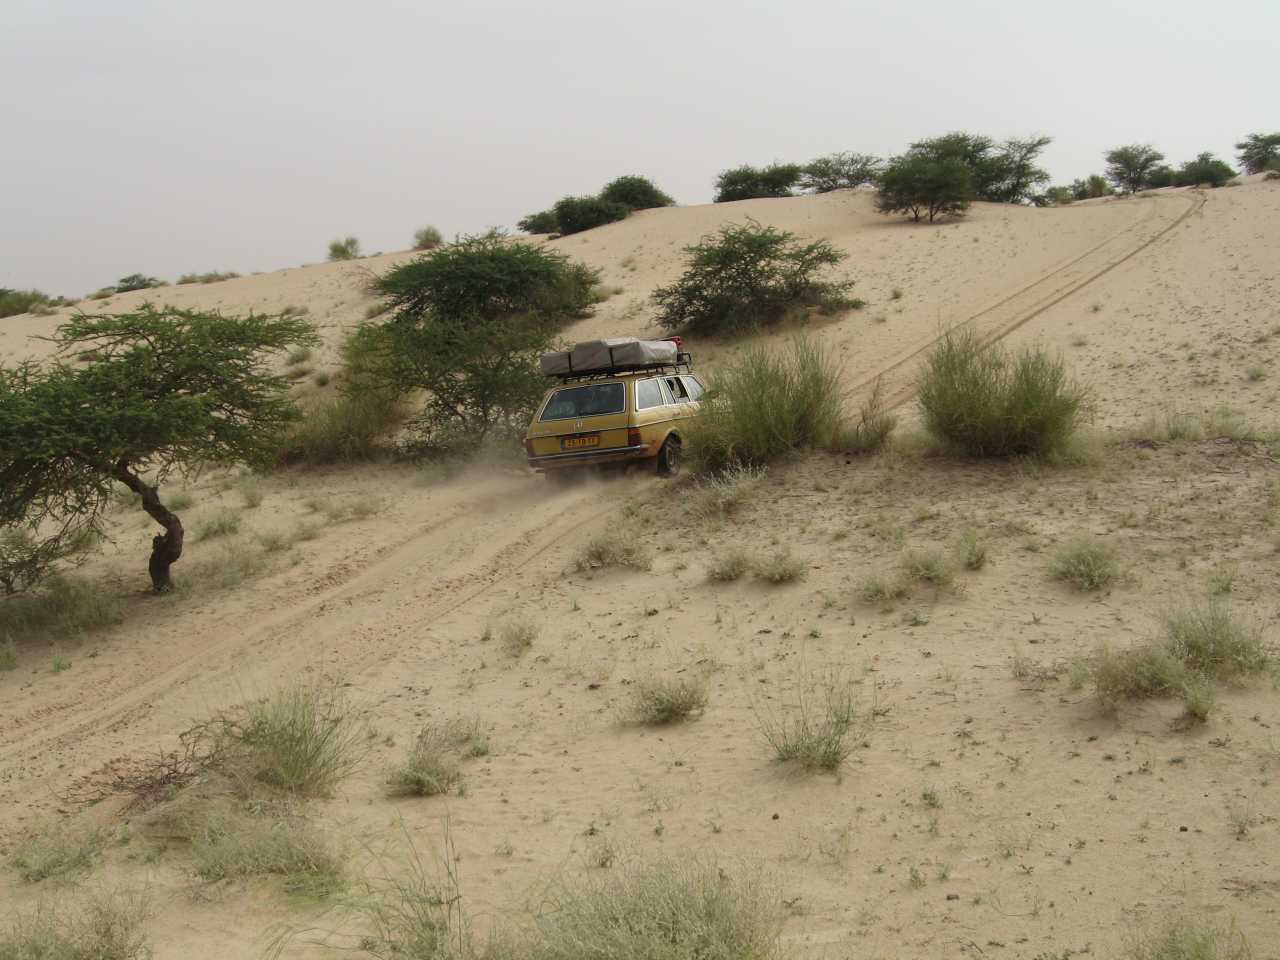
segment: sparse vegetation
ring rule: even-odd
[[[798,337],[785,351],[762,346],[747,347],[734,361],[721,368],[711,389],[702,400],[702,414],[686,430],[687,454],[695,470],[703,473],[726,470],[736,466],[762,466],[802,449],[835,445],[843,435],[844,419],[839,366],[819,343]]]
[[[1106,163],[1106,176],[1120,192],[1132,194],[1152,186],[1153,175],[1164,159],[1164,155],[1157,151],[1150,145],[1134,144],[1116,148],[1107,152],[1104,156]]]
[[[93,867],[107,842],[107,835],[103,830],[59,823],[47,825],[29,834],[17,843],[9,857],[9,863],[24,882],[33,883],[52,878],[67,879],[86,873]]]
[[[901,563],[904,576],[912,581],[927,582],[937,587],[948,586],[955,582],[955,564],[942,550],[909,550],[903,555]]]
[[[978,570],[985,566],[987,559],[987,544],[973,531],[964,531],[956,542],[956,551],[957,559],[964,568],[970,570]]]
[[[1226,928],[1202,921],[1184,918],[1170,921],[1158,930],[1140,934],[1124,955],[1127,960],[1251,960],[1253,954],[1242,933],[1233,926]]]
[[[820,272],[841,262],[846,255],[824,240],[801,243],[793,234],[753,222],[729,224],[686,249],[687,267],[677,282],[654,291],[653,297],[660,310],[657,321],[664,328],[705,335],[739,334],[778,321],[791,312],[812,306],[829,312],[854,305],[847,295],[850,283],[820,279]]]
[[[626,716],[631,722],[649,725],[664,725],[685,721],[705,710],[708,700],[708,687],[704,677],[649,677],[636,682],[633,686]]]
[[[195,540],[200,541],[233,535],[239,532],[240,524],[239,514],[228,511],[223,511],[202,520],[195,527]]]
[[[501,648],[506,655],[513,658],[520,657],[531,648],[538,635],[538,626],[531,621],[520,618],[514,618],[500,623],[494,632]]]
[[[788,551],[782,550],[752,564],[757,577],[771,583],[778,584],[790,582],[803,577],[807,569],[807,565],[802,561],[793,557]]]
[[[674,205],[672,198],[659,189],[647,178],[637,175],[626,175],[617,178],[602,188],[598,198],[607,203],[620,204],[632,210],[641,210]]]
[[[1045,456],[1064,450],[1087,410],[1088,390],[1069,379],[1062,362],[1037,349],[1013,355],[997,345],[985,346],[970,328],[949,331],[927,358],[919,383],[918,399],[928,430],[940,441],[962,455],[977,457]]]
[[[352,235],[329,242],[327,258],[330,262],[357,259],[360,255],[360,247],[358,239]]]
[[[714,201],[718,203],[749,199],[785,197],[793,195],[793,190],[800,181],[804,170],[799,164],[775,164],[762,168],[757,168],[747,165],[724,171],[716,179]]]
[[[905,598],[910,592],[909,582],[900,577],[887,577],[875,575],[864,578],[859,587],[859,595],[864,602],[871,603],[889,603],[895,600]]]
[[[1106,543],[1091,537],[1076,537],[1065,542],[1057,550],[1050,570],[1054,577],[1066,581],[1082,592],[1088,592],[1107,586],[1116,580],[1120,573],[1118,558],[1114,549]]]
[[[878,177],[883,164],[881,159],[872,155],[847,152],[840,152],[816,158],[803,167],[799,180],[800,189],[813,193],[824,193],[840,189],[854,188],[874,183]]]
[[[857,717],[857,704],[853,693],[847,684],[836,678],[829,678],[820,682],[807,678],[801,681],[796,703],[777,714],[759,705],[756,710],[756,718],[765,739],[780,762],[795,762],[803,767],[831,771],[838,769],[853,749],[849,736]]]
[[[25,912],[13,909],[8,912],[5,929],[0,929],[0,956],[6,960],[149,960],[151,953],[144,927],[148,912],[145,902],[140,898],[124,894],[110,894],[103,892],[85,901],[77,902],[65,896],[39,904],[33,911]]]
[[[690,512],[697,518],[724,520],[733,516],[743,504],[753,496],[764,478],[764,469],[757,467],[731,466],[720,472],[703,478],[688,499]]]
[[[76,639],[119,623],[123,618],[124,606],[121,598],[94,581],[54,575],[49,577],[34,591],[5,598],[0,604],[0,636],[65,640]]]
[[[451,725],[438,723],[427,723],[420,730],[405,761],[389,769],[386,780],[388,793],[392,796],[432,796],[445,794],[457,787],[462,778],[460,762],[461,756]]]
[[[857,421],[850,427],[843,427],[833,444],[836,449],[852,454],[869,454],[884,448],[897,425],[897,418],[884,410],[882,383],[878,378],[871,392],[859,408]]]
[[[233,272],[214,272],[182,274],[177,281],[177,285],[202,284],[208,284],[238,278],[240,274]]]

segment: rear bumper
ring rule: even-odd
[[[552,469],[632,459],[643,459],[650,455],[650,444],[639,444],[621,448],[611,448],[604,450],[589,450],[528,457],[528,466],[538,469]]]

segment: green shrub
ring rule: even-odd
[[[715,186],[714,202],[727,202],[747,199],[788,197],[793,195],[793,189],[801,180],[803,169],[799,164],[775,164],[766,167],[757,168],[747,165],[727,170],[719,174]]]
[[[285,438],[279,457],[282,463],[321,465],[375,460],[388,454],[390,435],[404,422],[405,416],[402,402],[397,398],[374,393],[355,395],[343,392],[309,398],[304,405],[304,416]]]
[[[1224,928],[1200,920],[1180,918],[1167,923],[1157,931],[1141,933],[1124,955],[1125,960],[1252,960],[1254,955],[1242,933],[1235,927]]]
[[[1192,186],[1207,185],[1214,188],[1219,187],[1236,176],[1236,172],[1227,164],[1207,151],[1198,155],[1195,159],[1184,164],[1176,174],[1176,184],[1180,186]]]
[[[738,334],[782,319],[789,311],[810,305],[832,310],[851,304],[846,295],[850,283],[819,280],[819,272],[842,261],[846,256],[824,240],[801,244],[793,234],[753,222],[744,225],[730,224],[685,250],[688,265],[676,283],[655,290],[653,297],[660,310],[657,323],[669,329],[705,335]]]
[[[147,917],[147,908],[144,900],[126,895],[101,893],[84,902],[73,902],[65,895],[41,904],[32,912],[19,912],[15,907],[8,912],[5,929],[0,929],[0,958],[7,960],[150,960],[152,955],[143,926]]]
[[[223,511],[211,517],[203,519],[196,525],[194,539],[198,541],[233,535],[239,532],[240,524],[239,514]]]
[[[974,189],[970,172],[963,162],[955,159],[938,159],[910,153],[889,160],[878,181],[877,210],[883,214],[899,213],[910,214],[913,221],[919,221],[926,213],[930,223],[940,216],[960,214],[967,209],[973,196]]]
[[[1093,174],[1086,178],[1073,181],[1070,187],[1072,197],[1076,200],[1081,200],[1097,198],[1113,195],[1115,190],[1104,176]]]
[[[1131,194],[1152,186],[1153,175],[1165,157],[1148,144],[1132,144],[1113,149],[1104,154],[1106,165],[1106,177],[1122,192]]]
[[[363,758],[368,739],[365,728],[352,716],[350,706],[339,689],[332,686],[298,682],[248,706],[246,723],[236,729],[236,739],[251,752],[255,776],[261,781],[303,796],[329,796],[336,785],[356,768]]]
[[[669,206],[674,204],[672,198],[660,190],[646,177],[635,175],[626,175],[617,178],[605,186],[599,194],[599,199],[605,203],[620,204],[632,210],[638,210]]]
[[[416,251],[424,251],[433,249],[442,243],[443,239],[439,230],[433,226],[426,226],[414,232],[412,249]]]
[[[1180,606],[1172,609],[1166,616],[1165,624],[1169,653],[1192,671],[1225,680],[1263,670],[1270,660],[1257,629],[1242,624],[1234,618],[1228,605],[1221,601],[1213,601],[1205,605]]]
[[[561,233],[565,235],[573,234],[624,219],[630,212],[630,208],[621,203],[611,202],[595,197],[571,197],[564,197],[555,204],[552,211]]]
[[[0,319],[31,312],[35,309],[49,306],[52,302],[52,298],[40,291],[34,290],[23,291],[6,288],[0,288]]]
[[[560,226],[555,211],[549,210],[528,215],[517,222],[517,228],[523,232],[531,234],[552,234],[560,232]]]
[[[182,274],[177,281],[177,285],[200,284],[205,284],[219,282],[231,279],[238,278],[240,274],[233,272],[224,272],[212,271],[214,272]]]
[[[1088,390],[1068,379],[1062,362],[1036,349],[1013,355],[997,345],[985,347],[970,328],[948,332],[927,359],[918,384],[918,399],[928,431],[950,448],[963,455],[977,457],[1043,456],[1064,450],[1087,409]]]
[[[360,256],[358,239],[352,235],[330,242],[327,257],[328,261],[343,261],[355,259]]]
[[[152,277],[148,277],[140,273],[136,273],[122,278],[115,284],[114,289],[115,293],[123,293],[137,290],[154,288],[166,285],[164,282]]]
[[[1120,572],[1118,560],[1114,548],[1091,537],[1076,537],[1064,543],[1057,549],[1050,571],[1054,577],[1068,582],[1083,592],[1095,590],[1108,585],[1118,577]]]
[[[854,188],[875,182],[884,163],[880,158],[867,154],[840,152],[814,159],[803,167],[799,182],[800,189],[814,193],[824,193],[840,189]]]
[[[829,446],[841,436],[844,422],[840,368],[819,343],[799,337],[785,351],[758,345],[747,349],[737,359],[719,371],[712,389],[703,397],[701,415],[686,428],[686,450],[695,469],[704,473],[723,471],[731,468],[761,466],[801,449]]]

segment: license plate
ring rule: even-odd
[[[562,438],[561,445],[563,450],[568,450],[595,447],[598,447],[600,443],[600,435],[597,434],[593,435],[569,437]]]

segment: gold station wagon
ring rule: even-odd
[[[530,467],[550,475],[564,475],[565,471],[590,465],[647,461],[659,476],[674,476],[680,468],[682,426],[697,415],[704,386],[692,373],[690,355],[679,351],[679,341],[611,340],[580,344],[572,350],[544,357],[543,370],[551,369],[560,382],[548,391],[527,432],[525,444]],[[602,367],[573,369],[573,356],[594,356],[583,348],[611,345]],[[560,373],[567,363],[572,372]],[[632,345],[643,345],[638,352]]]

